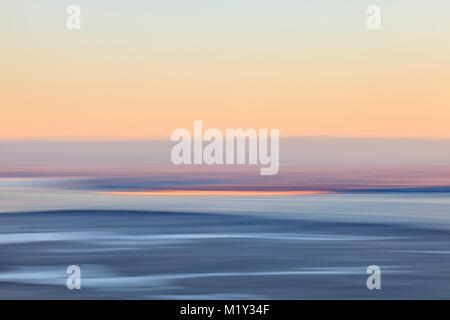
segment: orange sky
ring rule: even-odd
[[[0,54],[1,68],[0,83],[1,97],[0,138],[85,137],[168,137],[175,128],[192,128],[193,120],[202,120],[205,128],[278,128],[282,136],[308,135],[355,136],[450,137],[450,45],[448,40],[449,20],[439,12],[439,5],[431,11],[415,5],[408,17],[400,7],[385,7],[386,19],[381,31],[367,31],[364,24],[364,7],[353,6],[334,11],[324,8],[315,8],[329,19],[315,21],[298,7],[301,18],[283,11],[273,17],[267,12],[243,13],[238,17],[217,17],[218,23],[198,11],[194,22],[184,17],[173,17],[173,26],[150,11],[139,12],[131,10],[127,21],[112,19],[120,8],[112,8],[110,17],[97,8],[89,8],[86,1],[87,20],[81,31],[68,31],[59,23],[65,17],[55,17],[57,9],[40,8],[44,13],[31,20],[33,8],[28,12],[11,4],[10,20],[5,19],[0,24],[4,48]],[[133,16],[137,22],[128,21]]]

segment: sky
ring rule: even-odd
[[[445,0],[425,1],[366,1],[362,0],[276,1],[231,0],[227,1],[95,1],[18,0],[0,3],[0,69],[0,139],[81,138],[168,138],[175,128],[192,128],[193,120],[202,120],[205,128],[279,128],[281,136],[329,136],[450,138],[450,18],[450,2]],[[82,30],[67,30],[66,25],[66,7],[75,3],[81,7]],[[379,5],[382,11],[381,30],[366,29],[366,8],[373,3]]]

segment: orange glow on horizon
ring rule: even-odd
[[[98,192],[98,194],[111,195],[154,195],[161,196],[159,195],[167,196],[171,195],[184,196],[252,196],[282,196],[303,195],[326,194],[335,192],[307,190],[309,191],[244,191],[222,190],[161,190],[157,191],[116,191]]]

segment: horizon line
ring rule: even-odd
[[[0,142],[21,142],[44,141],[71,141],[75,142],[92,141],[170,141],[170,135],[167,136],[49,136],[29,137],[25,136],[21,137],[0,137]],[[302,139],[306,138],[313,139],[352,139],[375,140],[450,140],[450,136],[389,136],[367,135],[360,135],[362,136],[353,135],[280,135],[280,139],[288,140],[289,139]]]

